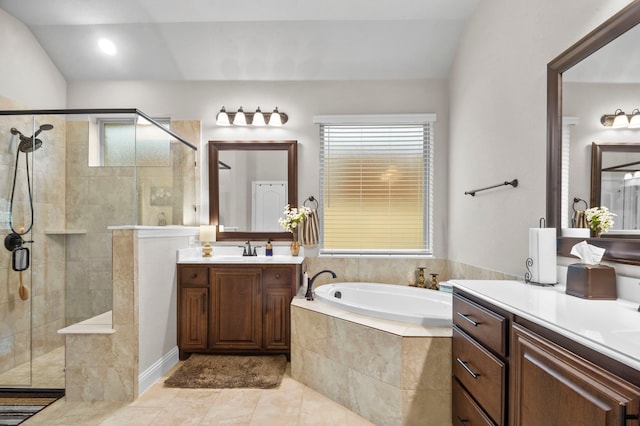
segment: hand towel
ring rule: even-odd
[[[301,244],[303,247],[314,246],[319,244],[319,224],[317,211],[315,209],[311,209],[311,211],[303,221],[302,220],[300,231]]]

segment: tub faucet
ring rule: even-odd
[[[331,274],[333,278],[338,278],[337,277],[336,273],[330,270],[324,270],[317,273],[311,278],[309,279],[305,296],[307,300],[313,300],[312,287],[315,280],[318,276],[324,273],[329,273]]]

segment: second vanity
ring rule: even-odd
[[[450,280],[454,287],[453,310],[453,424],[470,425],[640,425],[640,314],[637,304],[623,301],[588,300],[566,295],[562,287],[538,287],[515,281]]]
[[[213,353],[280,353],[290,355],[290,302],[298,290],[301,264],[304,258],[284,255],[270,257],[260,256],[214,256],[203,259],[199,250],[180,250],[177,267],[178,287],[178,346],[180,359],[186,359],[192,352]]]

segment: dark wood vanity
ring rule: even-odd
[[[204,263],[200,264],[178,264],[178,343],[180,359],[186,359],[192,352],[209,353],[275,353],[290,354],[290,303],[298,288],[300,272],[300,264],[266,264],[262,263],[222,264]]]
[[[490,303],[459,288],[455,288],[453,300],[453,424],[468,425],[625,425],[640,425],[640,372],[540,325]]]

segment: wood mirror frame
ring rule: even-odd
[[[287,151],[287,175],[288,187],[287,198],[289,205],[298,206],[297,195],[297,141],[288,140],[286,141],[209,141],[209,214],[210,225],[219,225],[219,168],[210,166],[218,164],[220,151]],[[253,241],[270,239],[274,241],[292,241],[292,233],[286,232],[217,232],[217,241]]]
[[[615,142],[605,142],[599,143],[593,142],[591,153],[592,157],[591,164],[591,183],[590,206],[601,206],[601,189],[603,161],[603,153],[608,152],[631,153],[640,153],[640,143],[634,142],[625,143]],[[640,237],[637,235],[618,235],[622,238],[633,238],[637,239]],[[627,167],[632,164],[626,164]]]
[[[640,0],[635,0],[551,61],[547,66],[547,198],[546,215],[548,227],[556,227],[558,238],[557,244],[558,255],[570,257],[570,248],[583,239],[562,237],[560,228],[561,222],[561,202],[562,122],[562,73],[566,71],[593,53],[640,23]],[[604,259],[608,261],[640,265],[640,240],[631,238],[613,238],[605,237],[588,239],[589,243],[606,249]]]

